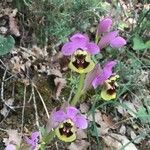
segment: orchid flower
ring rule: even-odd
[[[67,142],[71,142],[75,140],[76,138],[76,133],[77,129],[86,129],[88,125],[87,122],[86,118],[82,115],[80,114],[79,110],[74,107],[70,106],[66,107],[65,110],[63,109],[61,109],[57,111],[53,112],[52,116],[52,120],[56,126],[55,133],[58,138],[63,141]]]
[[[71,60],[69,66],[69,68],[76,72],[81,73],[81,74],[84,73],[90,72],[94,67],[95,65],[91,58],[91,55],[93,55],[97,54],[100,50],[97,44],[90,42],[88,36],[78,33],[74,35],[70,38],[70,41],[64,44],[61,50],[63,54],[63,55],[70,56],[71,56]]]
[[[100,48],[101,49],[102,49],[110,45],[113,48],[119,48],[123,47],[126,43],[126,40],[120,36],[118,35],[118,31],[113,31],[109,32],[110,27],[112,26],[112,22],[111,18],[105,18],[101,21],[100,22],[98,26],[97,33],[100,37],[101,37],[99,42],[98,45]]]
[[[118,62],[114,61],[109,61],[109,62],[105,64],[103,69],[101,71],[95,78],[92,83],[93,87],[96,88],[99,86],[102,86],[101,96],[104,100],[108,100],[115,99],[116,97],[116,91],[117,83],[115,82],[119,76],[114,74],[112,71],[112,69],[116,64]]]
[[[30,146],[30,150],[34,150],[38,144],[40,133],[38,132],[33,132],[31,136],[31,138],[25,137],[26,143]]]

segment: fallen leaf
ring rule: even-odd
[[[8,145],[11,144],[20,146],[21,141],[21,137],[17,130],[8,130],[7,133],[9,137],[7,138],[3,138],[3,143],[4,141],[6,147]]]
[[[87,150],[87,149],[90,145],[90,143],[84,140],[76,140],[76,141],[71,143],[68,148],[70,150]]]
[[[117,126],[116,123],[112,118],[110,115],[103,114],[99,111],[97,110],[94,116],[95,116],[95,122],[100,125],[100,129],[99,127],[100,131],[100,134],[103,135],[107,133],[108,133],[109,128],[110,129],[114,129],[118,128],[118,124]],[[93,121],[93,118],[91,114],[89,117],[90,122],[91,121]]]
[[[64,88],[66,84],[66,80],[64,78],[60,78],[56,77],[54,80],[54,81],[56,88],[56,99],[59,99],[59,97],[63,88]]]
[[[130,131],[130,136],[133,142],[133,143],[137,144],[142,143],[140,142],[146,138],[142,136],[141,137],[140,135],[138,139],[137,136],[133,130]]]
[[[52,88],[54,98],[59,99],[59,97],[61,93],[63,88],[65,87],[66,83],[66,79],[62,77],[62,74],[59,69],[51,68],[53,69],[50,69],[48,80],[51,90]]]
[[[137,99],[136,102],[133,98],[131,101],[127,101],[125,100],[121,103],[127,107],[120,106],[122,105],[117,106],[117,108],[118,112],[124,116],[127,116],[129,113],[132,117],[137,118],[137,115],[136,114],[138,110],[139,104],[136,103],[138,103]]]
[[[122,125],[119,130],[119,133],[123,135],[126,133],[126,127],[123,125]]]
[[[44,49],[39,48],[37,45],[33,45],[32,50],[32,52],[35,54],[33,55],[40,59],[48,56],[48,54],[46,50]]]
[[[14,102],[14,99],[12,98],[7,99],[9,100],[5,100],[5,104],[4,104],[2,109],[1,109],[0,113],[5,117],[8,115],[9,111],[8,107],[12,109],[14,108],[12,106]]]
[[[9,15],[9,28],[11,33],[17,37],[20,36],[19,28],[16,21],[15,17],[17,13],[17,9],[12,10],[14,11]]]
[[[89,111],[90,107],[88,104],[89,103],[84,103],[86,102],[80,104],[80,109],[81,113],[87,113]]]
[[[102,138],[105,144],[112,150],[121,150],[123,147],[123,150],[137,150],[136,146],[125,136],[113,133],[111,133],[108,135],[102,136]]]
[[[8,30],[6,27],[0,27],[0,34],[6,35],[6,34]]]
[[[86,139],[87,138],[87,134],[86,134],[85,130],[78,129],[77,132],[77,140]]]

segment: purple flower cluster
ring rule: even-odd
[[[80,33],[77,33],[70,37],[69,41],[63,45],[61,52],[66,56],[71,56],[71,60],[69,66],[72,70],[77,72],[81,74],[89,73],[86,81],[88,86],[87,89],[92,86],[93,86],[95,90],[98,86],[102,86],[101,94],[101,98],[105,100],[111,100],[116,98],[116,89],[117,85],[116,81],[119,76],[112,72],[118,61],[108,61],[104,66],[102,70],[99,64],[96,65],[91,56],[99,53],[101,49],[105,48],[110,45],[113,48],[121,48],[126,44],[126,40],[122,37],[118,35],[119,31],[110,31],[113,22],[111,18],[104,18],[99,24],[97,30],[97,34],[96,39],[98,44],[91,42],[88,36]],[[49,121],[50,121],[50,129],[54,131],[56,136],[61,140],[67,142],[71,142],[75,140],[78,129],[82,130],[88,128],[88,122],[85,116],[81,114],[79,110],[72,106],[66,105],[68,106],[62,107],[58,110],[52,111]],[[28,145],[30,150],[37,149],[39,140],[40,134],[39,132],[33,132],[30,138],[25,136],[25,140]],[[16,145],[8,144],[5,150],[16,150]]]
[[[126,40],[120,36],[118,35],[118,31],[110,31],[110,29],[112,25],[112,19],[110,18],[106,18],[101,21],[100,22],[98,26],[97,33],[100,38],[100,40],[98,44],[99,48],[102,49],[108,46],[109,45],[113,48],[119,48],[123,47],[126,43]]]
[[[30,146],[30,150],[34,150],[38,143],[40,134],[39,132],[33,132],[30,138],[26,137],[25,138],[26,143]]]

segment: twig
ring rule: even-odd
[[[33,95],[33,94],[32,92],[29,98],[28,102],[29,104],[32,99]]]
[[[1,59],[0,60],[0,61],[5,68],[7,68],[7,67]]]
[[[59,150],[57,140],[55,143],[56,146],[56,150]]]
[[[31,83],[32,89],[32,97],[35,111],[36,123],[37,127],[39,128],[40,127],[39,124],[39,120],[37,108],[35,96],[35,92],[34,88],[33,83]]]
[[[0,128],[1,131],[8,132],[8,130]]]
[[[14,111],[13,107],[9,106],[7,103],[6,101],[5,103],[4,96],[4,84],[7,71],[7,69],[6,67],[4,74],[2,78],[1,87],[1,92],[0,93],[1,99],[4,104],[5,105],[9,108]]]
[[[22,135],[24,123],[24,115],[25,111],[26,97],[26,84],[24,87],[24,98],[23,103],[22,114],[22,118],[21,131],[21,135]]]
[[[6,67],[4,74],[2,78],[1,87],[1,99],[5,104],[4,96],[4,92],[3,94],[4,90],[4,81],[6,76],[7,70],[7,69]]]
[[[70,93],[68,100],[69,103],[71,100],[74,89],[74,87],[73,87]]]
[[[11,76],[5,79],[5,82],[16,76],[17,75],[11,75]]]
[[[48,118],[50,118],[46,105],[41,95],[36,86],[35,84],[34,86],[39,96],[39,98],[40,98],[46,113]]]

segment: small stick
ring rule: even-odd
[[[40,98],[44,108],[47,115],[48,119],[50,118],[46,105],[41,95],[36,86],[35,84],[34,86],[39,96],[39,98]]]
[[[8,132],[8,130],[0,128],[1,131]]]
[[[24,123],[24,115],[25,111],[26,97],[26,84],[24,87],[24,96],[23,103],[22,114],[22,118],[21,131],[21,135],[22,135]]]
[[[37,108],[35,96],[35,92],[34,88],[33,83],[31,83],[32,89],[32,96],[34,97],[32,97],[35,111],[36,123],[37,127],[39,128],[40,127],[39,124],[39,120]]]
[[[6,67],[4,74],[2,78],[1,86],[1,90],[0,94],[2,102],[9,108],[14,111],[13,107],[9,106],[7,103],[6,101],[5,103],[4,96],[4,84],[7,71],[7,69]]]

